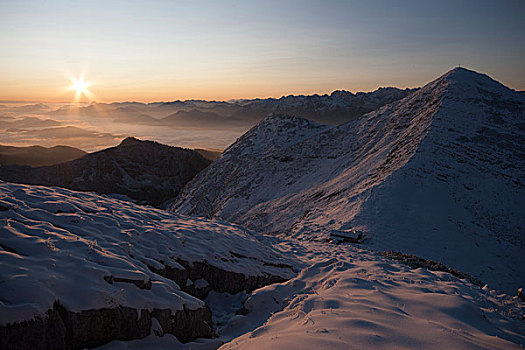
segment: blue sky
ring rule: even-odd
[[[1,1],[0,6],[0,43],[2,50],[0,57],[0,99],[65,100],[71,93],[67,88],[71,78],[83,75],[99,100],[167,100],[191,98],[221,99],[278,96],[294,93],[328,93],[336,89],[366,91],[389,85],[404,87],[420,86],[459,64],[488,74],[513,88],[525,90],[525,1],[190,1]]]

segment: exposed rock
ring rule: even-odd
[[[187,342],[199,337],[209,337],[213,336],[211,313],[207,306],[194,310],[180,310],[174,314],[168,309],[139,310],[127,307],[107,308],[77,312],[70,312],[56,301],[52,309],[48,310],[45,316],[13,324],[0,325],[0,349],[80,349],[97,347],[116,339],[123,340],[141,339],[149,335],[153,317],[157,319],[162,327],[164,333],[174,334],[180,342]]]
[[[360,243],[363,237],[363,233],[361,231],[357,230],[331,230],[329,238],[329,242],[337,244],[344,243]]]
[[[439,262],[421,258],[416,256],[399,252],[391,251],[384,252],[378,252],[379,255],[387,257],[396,260],[400,261],[413,268],[417,268],[422,267],[434,271],[441,271],[449,273],[461,279],[465,279],[474,284],[484,287],[485,283],[478,279],[473,277],[466,273],[452,269]]]
[[[156,269],[150,266],[149,268],[154,272],[162,276],[170,279],[176,282],[184,292],[203,300],[211,290],[215,291],[219,293],[224,293],[235,294],[245,290],[248,294],[255,289],[271,284],[283,282],[287,280],[281,276],[273,275],[265,273],[255,276],[251,276],[241,273],[227,271],[212,265],[205,261],[189,262],[179,259],[176,261],[185,268],[183,270],[174,268],[165,265],[163,269]],[[209,284],[204,287],[200,288],[193,282],[203,279]],[[277,266],[280,268],[291,268],[288,266]],[[272,263],[266,263],[267,266]]]
[[[171,333],[183,342],[198,337],[209,337],[213,335],[211,313],[203,299],[211,291],[236,293],[253,289],[270,283],[283,281],[295,274],[279,251],[271,246],[269,238],[228,223],[182,216],[163,210],[145,207],[92,194],[57,188],[11,184],[0,181],[0,206],[8,208],[0,213],[0,348],[73,348],[94,347],[113,340],[142,339],[156,329],[158,334]]]
[[[525,294],[523,290],[523,288],[519,288],[517,292],[517,294],[518,298],[525,302]]]

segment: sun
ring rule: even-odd
[[[73,89],[71,90],[76,90],[76,92],[78,95],[82,94],[86,94],[88,91],[87,87],[89,86],[89,83],[84,81],[83,77],[77,80],[78,79],[73,78],[72,81],[73,84],[71,88]]]
[[[88,87],[91,85],[90,82],[85,81],[83,77],[81,77],[77,79],[75,78],[71,78],[72,85],[70,86],[70,90],[72,90],[76,92],[75,97],[75,101],[77,102],[81,100],[83,96],[89,98],[87,99],[91,99],[95,96],[89,91]]]

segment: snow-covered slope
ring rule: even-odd
[[[519,349],[525,342],[525,323],[520,319],[525,311],[525,304],[519,302],[516,297],[511,297],[486,288],[481,289],[444,272],[431,271],[421,268],[413,269],[369,252],[347,246],[330,247],[323,243],[305,242],[298,244],[284,241],[281,245],[292,255],[301,260],[306,267],[294,278],[284,283],[267,286],[256,291],[244,304],[245,314],[234,316],[222,331],[235,337],[220,349],[497,349]]]
[[[365,231],[367,245],[376,249],[393,249],[439,261],[469,273],[497,287],[512,291],[525,279],[525,272],[521,267],[525,265],[525,199],[525,97],[482,74],[460,68],[456,68],[402,100],[383,107],[357,120],[291,141],[286,132],[274,133],[270,127],[265,127],[269,134],[258,139],[277,137],[272,143],[285,145],[279,148],[258,150],[250,157],[251,142],[240,139],[184,189],[173,208],[185,214],[222,218],[260,231],[306,238],[326,238],[330,229],[358,228]],[[261,123],[271,125],[271,118]]]
[[[330,245],[326,243],[285,238],[275,238],[268,241],[302,272],[288,281],[267,286],[254,291],[252,295],[240,293],[234,295],[213,293],[205,301],[211,306],[219,338],[212,340],[202,340],[182,345],[168,334],[160,337],[153,334],[144,339],[128,342],[114,341],[102,348],[106,350],[129,349],[183,349],[212,350],[224,343],[221,349],[476,349],[517,349],[525,346],[525,324],[522,319],[525,314],[525,304],[516,296],[510,296],[486,287],[481,288],[442,271],[430,271],[420,267],[414,268],[349,245]]]
[[[446,273],[418,268],[414,269],[371,252],[346,245],[333,245],[321,242],[262,236],[224,222],[184,216],[95,195],[62,189],[0,183],[0,348],[93,348],[104,344],[103,349],[147,348],[152,349],[215,349],[225,342],[223,349],[292,348],[310,349],[329,348],[416,348],[510,349],[525,345],[524,305],[518,298],[477,286]],[[202,339],[184,344],[179,342],[212,335],[213,330],[220,338]],[[211,330],[212,316],[205,302],[211,307],[215,323]],[[216,316],[228,322],[220,324],[215,321]],[[273,282],[278,282],[260,289],[254,289]]]
[[[298,117],[272,113],[242,136],[231,146],[225,152],[227,158],[232,154],[250,157],[253,158],[258,157],[266,153],[275,152],[281,150],[328,129],[329,127]]]
[[[211,291],[235,293],[246,291],[294,276],[293,272],[276,250],[266,243],[264,237],[227,223],[186,217],[155,209],[137,206],[131,203],[63,189],[9,184],[0,181],[0,323],[1,347],[16,347],[16,342],[25,341],[25,346],[50,344],[54,348],[62,348],[57,341],[65,341],[65,347],[92,347],[114,339],[141,338],[149,334],[152,319],[157,318],[166,333],[172,333],[184,341],[200,336],[212,336],[210,313],[204,302],[195,297],[203,298]],[[134,317],[140,323],[130,325],[129,317]],[[90,316],[94,324],[82,324]],[[24,339],[18,339],[16,334],[25,333]],[[98,325],[110,329],[97,329]],[[110,326],[103,322],[110,319]]]

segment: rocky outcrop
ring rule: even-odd
[[[153,267],[149,267],[152,271],[162,276],[170,279],[176,282],[184,292],[203,300],[211,290],[220,293],[236,294],[242,291],[249,293],[256,289],[266,285],[283,282],[287,280],[281,276],[264,273],[256,276],[252,276],[222,269],[212,265],[205,261],[190,262],[179,259],[176,261],[185,269],[178,269],[165,265],[163,269],[156,269]],[[284,267],[291,270],[291,265]],[[197,281],[203,281],[202,284]]]
[[[434,271],[441,271],[449,273],[460,279],[464,279],[475,285],[482,286],[486,285],[481,280],[477,279],[466,273],[448,267],[442,263],[427,259],[425,259],[412,255],[388,250],[384,252],[378,252],[378,256],[379,255],[395,260],[400,261],[405,264],[413,268],[418,268],[422,267],[429,270]]]
[[[164,145],[151,141],[143,141],[128,137],[119,146],[86,155],[78,159],[60,164],[33,168],[26,166],[12,165],[0,166],[0,179],[11,182],[19,183],[62,187],[82,191],[92,191],[102,194],[121,194],[143,204],[149,204],[153,206],[160,206],[168,200],[175,197],[183,186],[199,172],[210,164],[209,160],[192,150]]]
[[[207,306],[194,310],[183,309],[174,313],[168,309],[139,310],[127,307],[107,308],[74,312],[68,310],[57,301],[44,317],[39,317],[32,320],[0,326],[0,349],[80,349],[97,347],[114,340],[125,340],[140,339],[149,335],[152,324],[152,318],[156,318],[162,327],[164,333],[174,334],[180,342],[187,342],[199,337],[211,337],[213,333],[212,329],[211,312]]]

